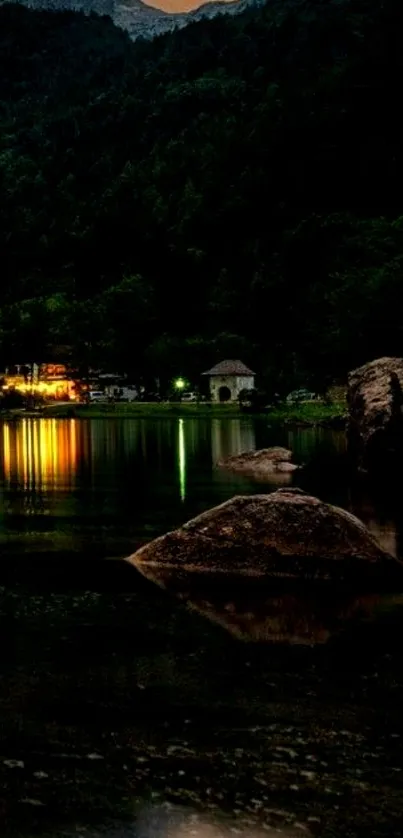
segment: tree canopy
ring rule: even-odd
[[[200,22],[154,40],[134,43],[107,19],[71,13],[35,12],[16,5],[0,6],[0,250],[1,254],[0,353],[2,362],[45,358],[51,344],[69,344],[76,358],[87,357],[109,366],[122,365],[140,375],[169,376],[173,368],[191,378],[222,357],[240,356],[274,386],[324,382],[377,355],[402,354],[403,148],[399,99],[403,65],[403,18],[398,0],[270,0],[264,7]]]

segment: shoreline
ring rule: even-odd
[[[346,419],[346,403],[306,403],[299,405],[278,407],[261,412],[242,411],[237,404],[225,405],[206,403],[198,404],[160,403],[132,402],[134,403],[98,404],[91,405],[68,403],[48,405],[37,411],[14,410],[0,413],[0,421],[14,421],[25,418],[92,419],[136,418],[151,419],[207,418],[222,419],[265,419],[276,424],[295,425],[302,427],[327,427],[343,430]]]

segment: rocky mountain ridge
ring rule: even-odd
[[[115,25],[127,31],[132,39],[153,37],[185,26],[192,22],[205,18],[212,18],[219,14],[236,14],[245,10],[248,6],[261,4],[261,0],[230,0],[230,2],[207,2],[195,10],[183,13],[169,13],[159,9],[148,6],[140,0],[127,0],[123,2],[119,0],[17,0],[26,6],[33,9],[53,11],[79,11],[86,14],[92,13],[109,16]],[[4,2],[15,2],[16,0],[1,0]]]

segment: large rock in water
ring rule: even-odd
[[[359,368],[350,373],[348,383],[348,394],[349,414],[347,430],[349,449],[360,468],[368,469],[385,466],[396,461],[396,455],[402,456],[403,450],[403,415],[402,411],[403,399],[403,359],[395,358],[381,358]]]
[[[287,580],[331,580],[362,584],[367,581],[375,585],[377,590],[383,585],[393,590],[402,583],[403,565],[383,551],[362,523],[346,511],[322,502],[299,489],[280,489],[271,494],[236,497],[200,515],[180,528],[157,539],[138,550],[129,560],[146,575],[149,567],[156,567],[168,572],[185,572],[243,574]]]

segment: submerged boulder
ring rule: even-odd
[[[147,571],[147,567],[159,567],[177,571],[224,574],[242,574],[288,580],[312,579],[362,582],[366,579],[379,585],[402,583],[403,565],[384,552],[362,523],[346,511],[322,502],[299,489],[280,489],[271,494],[236,497],[200,515],[180,528],[161,537],[139,549],[129,560],[140,570]]]
[[[403,455],[403,359],[385,357],[371,362],[351,372],[348,381],[348,397],[349,412],[347,428],[349,451],[360,468],[369,469],[384,466],[396,461],[396,455]]]
[[[239,473],[243,473],[261,479],[270,478],[276,475],[282,482],[282,476],[291,474],[298,469],[297,465],[291,463],[292,451],[282,447],[272,447],[269,448],[244,452],[240,454],[231,456],[216,463],[220,467],[225,468]]]

